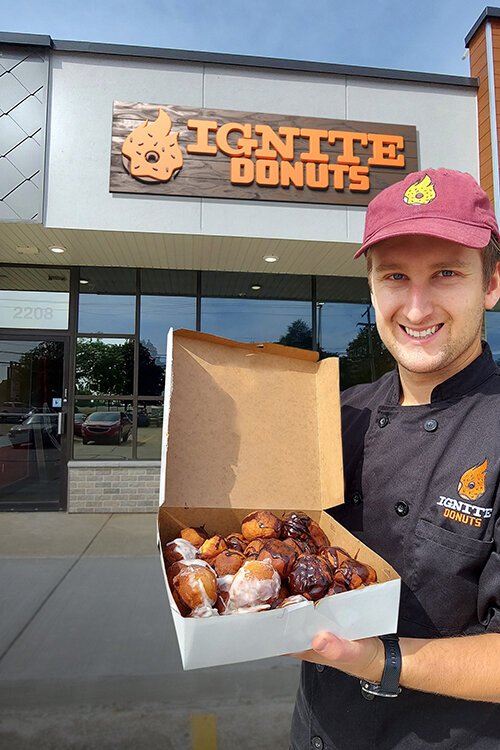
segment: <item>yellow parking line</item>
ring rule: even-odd
[[[216,718],[215,714],[204,714],[199,713],[191,715],[191,724],[192,750],[217,750],[217,741]]]

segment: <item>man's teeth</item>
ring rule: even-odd
[[[424,338],[432,335],[442,326],[438,325],[433,326],[433,327],[420,331],[415,330],[410,328],[404,327],[405,332],[409,335],[416,338]]]

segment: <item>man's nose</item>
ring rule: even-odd
[[[434,305],[433,304],[431,292],[427,286],[419,285],[412,285],[408,290],[407,297],[404,306],[404,313],[408,321],[412,323],[417,324],[429,317],[432,314]]]

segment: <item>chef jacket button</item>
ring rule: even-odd
[[[406,502],[402,501],[398,501],[395,505],[394,507],[397,514],[402,517],[407,515],[409,511],[409,506]]]
[[[324,746],[324,744],[322,740],[319,736],[315,736],[314,738],[313,736],[311,743],[312,747],[316,750],[322,750]]]
[[[325,665],[321,664],[317,664],[316,667],[317,671],[321,673],[324,671],[325,667]]]
[[[389,418],[385,415],[378,419],[378,424],[380,428],[384,428],[389,422]]]
[[[358,504],[362,502],[362,496],[360,492],[354,492],[352,496],[352,503],[354,504]]]
[[[438,425],[438,424],[437,420],[433,419],[429,419],[424,422],[424,430],[428,432],[433,432],[437,429]]]

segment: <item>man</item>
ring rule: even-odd
[[[411,175],[380,193],[368,207],[363,245],[356,254],[367,256],[368,276],[379,335],[397,362],[397,370],[370,384],[351,388],[342,395],[342,417],[346,503],[331,513],[354,534],[393,565],[403,579],[398,630],[401,662],[396,638],[385,642],[378,638],[349,642],[324,631],[313,638],[312,650],[299,655],[304,661],[292,726],[292,750],[417,750],[421,748],[483,750],[500,749],[500,372],[481,336],[484,310],[492,309],[500,297],[498,226],[485,193],[470,175],[443,169],[428,169]]]

